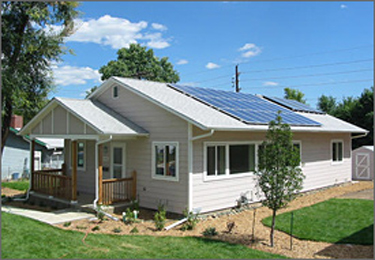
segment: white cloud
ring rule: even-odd
[[[206,64],[206,68],[209,69],[215,69],[221,67],[219,65],[211,62],[210,62]]]
[[[248,58],[259,55],[261,53],[261,49],[259,47],[252,43],[247,43],[242,47],[238,49],[238,51],[242,52],[242,57]]]
[[[179,59],[181,60],[178,60],[176,64],[179,65],[181,65],[188,64],[188,60],[184,59]]]
[[[278,86],[279,84],[280,83],[269,81],[265,82],[264,81],[263,86]]]
[[[349,7],[348,6],[344,4],[341,4],[340,7],[341,9],[345,9]]]
[[[164,25],[156,23],[152,23],[151,25],[153,29],[163,31],[167,30],[167,27]]]
[[[54,80],[56,85],[64,86],[73,85],[86,85],[89,80],[93,80],[94,82],[101,83],[100,75],[98,70],[95,70],[89,67],[77,67],[66,65],[64,66],[59,67],[57,66],[53,66],[53,72]]]
[[[135,22],[135,23],[123,18],[113,17],[109,15],[105,15],[97,19],[91,19],[87,20],[77,19],[75,20],[76,32],[66,40],[72,42],[90,42],[102,45],[110,46],[114,49],[125,48],[129,47],[130,44],[139,42],[144,44],[149,47],[159,49],[169,47],[170,45],[160,32],[156,33],[150,33],[147,31],[148,23],[145,21]],[[163,31],[167,29],[167,27],[161,24],[153,23],[152,28]],[[61,26],[56,26],[52,28],[55,31],[61,30]]]

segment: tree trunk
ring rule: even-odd
[[[8,136],[9,132],[10,125],[11,121],[13,107],[12,105],[12,101],[10,97],[5,97],[4,112],[5,112],[3,118],[1,133],[2,134],[1,147],[1,158],[3,154],[3,148],[4,150],[6,140]]]
[[[276,210],[273,210],[272,221],[270,236],[270,246],[273,247],[274,245],[274,230],[275,226],[276,214]]]

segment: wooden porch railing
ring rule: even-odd
[[[36,192],[45,194],[59,198],[64,199],[71,200],[72,194],[72,182],[71,177],[56,174],[63,171],[60,169],[53,169],[51,170],[47,170],[37,171],[33,172],[32,181],[32,190]]]
[[[132,177],[128,178],[110,179],[104,179],[102,182],[102,190],[101,203],[105,205],[114,203],[119,202],[129,201],[136,198],[136,172],[133,172]]]

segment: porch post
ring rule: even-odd
[[[72,164],[72,179],[71,177],[72,183],[72,199],[71,197],[72,202],[76,202],[77,200],[77,141],[73,140],[71,146],[72,144],[72,158],[71,156]]]
[[[102,183],[103,177],[103,146],[101,143],[99,146],[98,161],[98,184],[99,201],[98,199],[99,204],[101,204],[103,199],[103,181]]]
[[[32,139],[30,145],[30,190],[33,190],[34,188],[34,183],[33,185],[34,180],[34,176],[35,162],[34,154],[35,148],[35,141],[36,140]]]
[[[132,173],[132,198],[133,200],[137,200],[137,172],[134,170]]]

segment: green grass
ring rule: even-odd
[[[24,180],[26,181],[18,181],[6,182],[2,182],[1,185],[3,187],[5,187],[17,190],[23,191],[27,191],[29,187],[29,180]]]
[[[320,203],[294,211],[293,222],[293,235],[299,239],[319,241],[343,244],[343,243],[369,245],[373,245],[374,203],[372,200],[351,199],[331,199]],[[291,212],[287,212],[276,216],[276,229],[283,231],[290,234],[290,230]],[[271,227],[272,217],[269,217],[262,220],[263,224]]]
[[[285,258],[285,257],[251,249],[243,245],[233,244],[201,238],[185,237],[160,237],[133,235],[126,235],[122,236],[116,235],[94,234],[89,234],[85,240],[87,245],[83,244],[82,240],[84,233],[62,230],[52,226],[19,216],[5,213],[2,213],[2,235],[1,239],[2,247],[2,258],[101,258],[105,259],[110,258],[208,258],[219,258],[223,259],[234,258]]]

